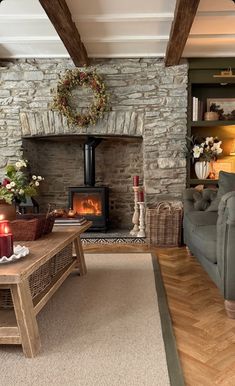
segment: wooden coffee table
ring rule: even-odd
[[[0,309],[0,344],[21,344],[26,357],[33,357],[40,351],[40,340],[36,316],[68,276],[75,268],[79,268],[80,275],[86,274],[86,267],[80,238],[80,234],[86,230],[91,226],[91,222],[87,222],[84,226],[60,227],[51,233],[35,241],[27,242],[19,242],[19,244],[27,246],[31,253],[17,262],[0,265],[0,290],[10,289],[13,305],[13,309]],[[33,297],[32,294],[32,275],[34,275],[49,264],[53,262],[71,243],[74,246],[75,254],[68,264],[57,272],[42,291]]]

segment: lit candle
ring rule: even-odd
[[[139,186],[139,176],[134,176],[133,179],[133,186]]]
[[[142,190],[138,192],[138,202],[144,202],[144,191]]]
[[[3,221],[1,221],[0,227],[1,225],[0,242],[0,258],[4,256],[9,257],[13,254],[13,236],[11,232],[8,223],[9,225],[9,221],[5,220],[4,220],[4,224],[2,224]]]

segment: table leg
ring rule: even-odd
[[[84,255],[82,246],[80,237],[78,237],[74,239],[74,244],[75,248],[76,256],[78,263],[79,267],[79,271],[81,276],[86,274],[87,272],[87,270]]]
[[[28,279],[27,279],[19,283],[11,286],[11,291],[14,308],[17,322],[21,338],[23,350],[25,356],[31,358],[35,356],[38,352],[41,346],[37,323],[34,311],[31,293],[30,291]]]

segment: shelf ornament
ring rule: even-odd
[[[94,125],[98,119],[103,117],[104,113],[107,109],[108,98],[106,92],[105,86],[100,76],[94,71],[83,71],[77,68],[72,70],[68,70],[65,74],[60,80],[57,86],[57,92],[54,97],[52,109],[56,110],[63,114],[67,119],[69,124],[74,125],[81,127],[85,127],[90,125]],[[86,87],[90,88],[93,92],[93,101],[87,109],[85,113],[79,113],[72,107],[71,103],[72,91],[79,87]]]

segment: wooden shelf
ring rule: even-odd
[[[189,182],[192,185],[217,185],[218,183],[218,179],[190,179]]]
[[[233,120],[227,120],[225,121],[219,120],[217,121],[191,121],[191,127],[205,127],[222,126],[226,126],[235,125],[235,121]]]

